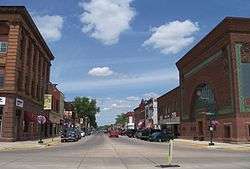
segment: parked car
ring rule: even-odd
[[[133,129],[129,129],[126,131],[126,135],[131,138],[134,137],[134,136],[136,132],[137,131]]]
[[[119,136],[119,135],[118,131],[114,130],[110,130],[109,133],[109,137],[114,137],[118,138]]]
[[[142,133],[142,131],[141,130],[137,130],[134,136],[135,136],[135,138],[141,139]]]
[[[146,141],[150,139],[149,138],[153,133],[161,131],[157,129],[144,129],[146,130],[142,130],[141,137],[139,138]]]
[[[61,142],[76,141],[80,140],[79,139],[78,137],[79,137],[76,132],[76,131],[70,128],[66,129],[63,129],[63,130],[61,134]]]
[[[174,135],[172,133],[160,132],[155,132],[149,137],[149,141],[156,142],[163,142],[168,141],[172,139],[174,139]]]

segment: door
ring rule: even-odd
[[[203,128],[203,122],[202,121],[198,121],[198,136],[200,137],[204,135]]]
[[[22,111],[18,109],[16,111],[16,139],[19,140],[20,140],[21,135],[21,131],[22,127],[21,124],[21,115]]]

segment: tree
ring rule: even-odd
[[[100,110],[98,106],[97,108],[96,101],[97,100],[86,98],[88,97],[75,97],[73,105],[74,103],[75,112],[77,113],[78,117],[83,118],[88,117],[90,125],[91,126],[96,128],[97,126],[96,119],[96,115]]]
[[[125,125],[128,121],[126,114],[123,113],[116,116],[116,124]]]

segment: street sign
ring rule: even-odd
[[[47,121],[46,120],[45,116],[39,115],[38,117],[37,115],[37,120],[39,124],[43,124]]]

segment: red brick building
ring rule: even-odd
[[[193,48],[182,58],[176,63],[179,70],[180,79],[181,101],[181,136],[185,138],[209,139],[209,134],[208,129],[211,124],[215,127],[214,136],[217,141],[244,142],[250,142],[250,80],[249,76],[250,72],[250,19],[246,18],[235,18],[227,17],[220,23]]]
[[[145,127],[145,102],[146,101],[142,100],[139,106],[134,109],[134,116],[135,120],[134,118],[135,127],[136,129],[140,129]]]
[[[161,129],[166,129],[173,132],[176,136],[178,136],[180,132],[180,89],[181,88],[177,87],[176,88],[157,98],[157,102],[158,106],[157,105],[158,111],[158,122],[161,127]]]
[[[48,94],[46,94],[47,97],[51,97],[50,107],[49,110],[45,110],[45,111],[48,115],[49,123],[48,122],[49,132],[48,136],[55,136],[59,134],[60,125],[63,119],[64,110],[64,98],[63,94],[56,86],[56,84],[49,83],[48,90]],[[60,103],[62,103],[63,101],[63,104]],[[63,107],[63,112],[62,110]]]
[[[38,133],[38,128],[36,122],[36,117],[43,109],[43,104],[44,94],[48,89],[48,85],[50,74],[50,70],[51,62],[54,58],[52,54],[27,11],[24,7],[0,7],[0,101],[1,99],[0,108],[0,141],[12,141],[30,139],[36,138]]]

